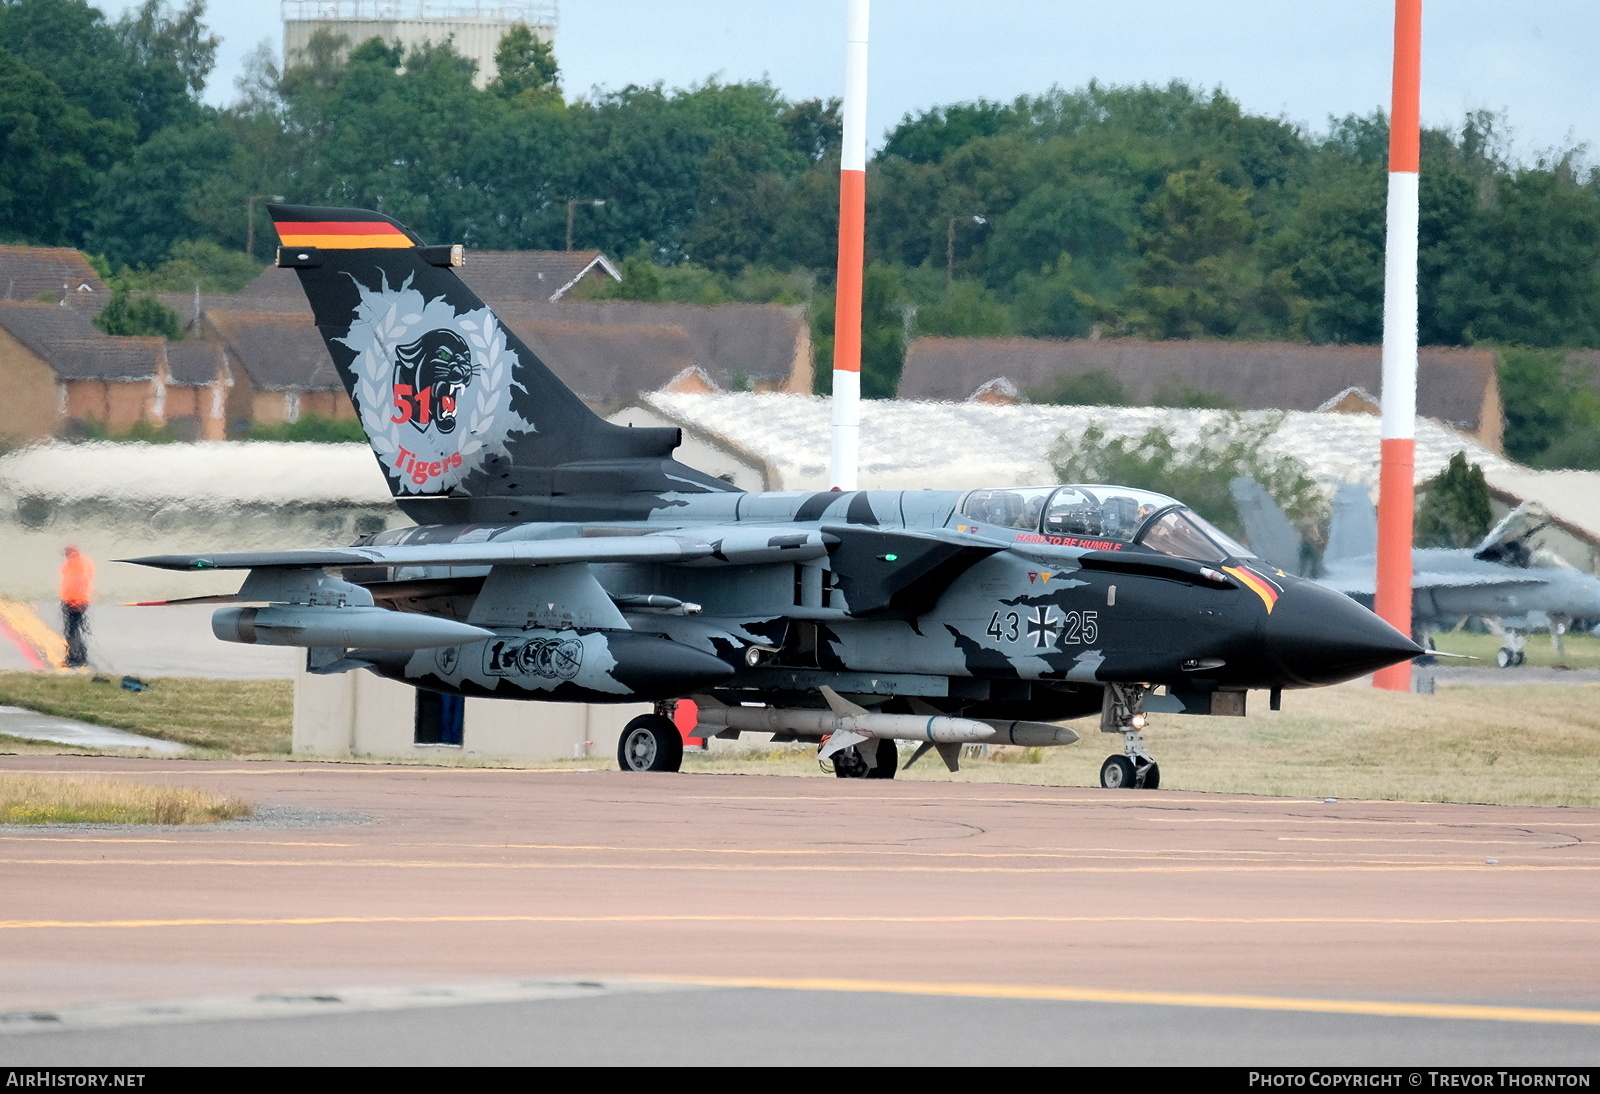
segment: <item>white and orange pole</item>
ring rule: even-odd
[[[1412,553],[1415,493],[1414,476],[1418,326],[1418,247],[1420,135],[1420,83],[1422,0],[1396,0],[1387,210],[1381,410],[1382,415],[1375,612],[1408,637],[1412,627]],[[1410,661],[1384,668],[1373,676],[1376,687],[1407,692],[1411,687]]]
[[[831,412],[830,485],[839,490],[857,490],[859,454],[862,287],[864,252],[867,75],[869,0],[847,0],[846,71],[843,113],[838,252]]]

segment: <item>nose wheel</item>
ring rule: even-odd
[[[1149,761],[1140,766],[1136,759],[1127,755],[1114,755],[1107,758],[1100,770],[1101,787],[1109,789],[1157,789],[1159,785],[1159,765],[1153,761]]]
[[[1102,732],[1122,733],[1124,740],[1124,754],[1109,756],[1102,766],[1100,774],[1101,786],[1108,789],[1158,789],[1160,782],[1159,766],[1147,752],[1142,739],[1142,731],[1149,724],[1144,709],[1144,699],[1149,690],[1144,684],[1106,684],[1101,721]]]

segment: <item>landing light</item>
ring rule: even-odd
[[[1147,727],[1148,723],[1148,718],[1143,714],[1135,714],[1130,720],[1131,727],[1137,730],[1141,730]]]

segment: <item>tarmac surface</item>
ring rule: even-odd
[[[1600,810],[1336,801],[985,784],[901,784],[809,778],[6,756],[0,769],[89,773],[223,790],[265,807],[260,820],[186,829],[0,828],[0,1064],[320,1063],[1128,1063],[1488,1065],[1594,1065],[1600,1050]]]

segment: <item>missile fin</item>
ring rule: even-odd
[[[834,714],[842,718],[869,714],[867,710],[842,698],[831,686],[823,685],[819,689]]]
[[[903,765],[903,769],[908,769],[922,757],[934,748],[933,742],[929,741],[923,741],[915,750]]]
[[[935,743],[934,745],[949,771],[954,773],[959,771],[959,760],[962,744],[953,743]]]
[[[940,710],[920,697],[910,696],[906,699],[914,714],[926,716],[943,716],[946,712]]]
[[[819,759],[826,759],[847,748],[874,739],[866,735],[849,730],[839,730],[832,734],[819,752]]]

